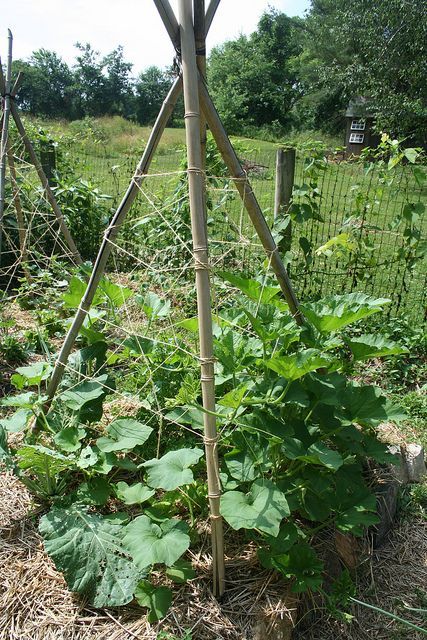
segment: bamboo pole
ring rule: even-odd
[[[47,391],[48,398],[45,408],[48,408],[60,382],[70,353],[85,318],[91,306],[99,283],[103,275],[116,238],[130,208],[138,193],[140,185],[148,171],[155,151],[178,98],[182,89],[182,81],[179,76],[174,82],[163,104],[152,130],[143,155],[136,169],[135,174],[105,233],[85,292],[73,321],[70,327],[58,357]]]
[[[36,170],[48,200],[57,219],[62,234],[72,254],[76,264],[83,264],[83,261],[72,237],[59,206],[54,195],[40,162],[28,137],[22,122],[17,108],[14,102],[11,102],[11,112],[17,128],[25,147]]]
[[[221,0],[211,0],[206,11],[205,22],[205,33],[207,34],[210,28],[217,9],[219,5],[220,1]]]
[[[263,215],[247,176],[240,163],[213,104],[203,80],[199,75],[199,90],[200,102],[209,127],[215,139],[219,149],[241,196],[251,220],[267,254],[271,262],[271,266],[278,280],[279,284],[293,316],[298,324],[303,324],[303,317],[299,308],[299,304],[285,268],[279,254],[278,249],[267,223]]]
[[[197,66],[202,77],[206,80],[206,58],[205,13],[205,0],[193,0],[194,30],[195,41],[196,59]],[[207,132],[206,121],[202,113],[200,113],[200,133],[201,155],[201,166],[204,178],[203,199],[203,207],[205,218],[207,221],[206,194],[206,163],[207,141]]]
[[[156,7],[158,11],[175,49],[178,52],[180,48],[180,43],[179,26],[174,13],[170,4],[168,0],[153,0]]]
[[[20,245],[21,262],[27,282],[30,283],[31,279],[28,267],[28,256],[26,244],[27,242],[27,237],[24,218],[22,210],[18,184],[15,167],[13,154],[9,139],[7,142],[7,155],[11,179],[13,198],[16,214],[18,227],[19,247]]]
[[[203,206],[204,179],[202,165],[200,138],[200,122],[198,90],[198,77],[192,14],[192,0],[179,0],[179,18],[181,43],[187,153],[190,209],[196,284],[200,349],[200,358],[202,397],[204,411],[204,438],[207,468],[208,486],[208,496],[210,505],[213,565],[213,588],[215,594],[221,596],[224,591],[224,562],[222,518],[220,514],[220,500],[221,490],[217,446],[218,437],[215,416],[215,392],[211,303],[209,265],[206,224]]]
[[[3,72],[1,79],[1,92],[3,94],[3,112],[1,136],[0,149],[0,264],[2,255],[3,231],[3,223],[5,199],[6,164],[9,120],[11,107],[11,100],[10,98],[11,86],[12,57],[13,39],[12,31],[8,28],[8,49],[7,66],[6,81],[4,81]]]

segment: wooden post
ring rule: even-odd
[[[8,131],[11,102],[10,96],[11,92],[12,51],[13,43],[12,32],[8,29],[8,51],[7,66],[6,81],[4,81],[3,72],[1,74],[1,92],[3,95],[3,112],[1,136],[0,149],[0,264],[1,262],[3,231],[3,222],[5,199],[6,162],[7,153]],[[1,68],[1,59],[0,66]]]
[[[274,218],[275,222],[279,222],[287,215],[288,225],[284,231],[282,239],[278,246],[282,255],[291,250],[292,234],[292,223],[289,213],[292,197],[292,192],[294,183],[296,152],[294,148],[277,149],[276,160],[276,178],[275,191]]]
[[[136,169],[134,177],[131,182],[105,233],[85,292],[73,321],[70,327],[58,357],[47,391],[48,399],[44,409],[47,409],[54,395],[61,380],[70,353],[85,318],[91,306],[99,283],[104,273],[107,262],[120,229],[139,191],[139,186],[147,173],[156,149],[182,89],[182,81],[180,77],[175,80],[164,102],[152,130],[143,155]]]
[[[280,257],[277,246],[274,240],[269,227],[264,217],[246,174],[240,163],[213,104],[203,79],[199,76],[199,92],[201,104],[209,127],[215,139],[219,149],[241,196],[246,209],[264,248],[270,260],[271,265],[292,314],[298,324],[303,324],[303,318],[296,295],[292,287],[288,274]]]
[[[55,148],[51,140],[48,142],[43,144],[40,150],[40,162],[49,184],[52,187],[56,186],[55,174],[56,168],[56,153]]]
[[[225,587],[224,568],[223,527],[220,506],[221,485],[220,481],[217,445],[218,439],[215,416],[215,391],[210,280],[206,222],[204,212],[204,182],[200,138],[200,112],[198,90],[198,76],[192,13],[192,0],[179,0],[179,19],[181,42],[184,99],[190,208],[196,283],[200,349],[202,400],[205,411],[203,416],[208,485],[208,495],[210,507],[213,565],[213,588],[215,594],[221,596]]]

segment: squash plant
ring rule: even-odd
[[[177,349],[177,330],[184,346],[186,333],[197,334],[197,317],[178,322],[169,343],[165,332],[160,339],[134,335],[116,346],[114,358],[108,355],[104,334],[86,326],[83,333],[87,343],[72,357],[84,376],[66,379],[48,415],[43,414],[44,385],[50,372],[49,365],[20,368],[13,381],[21,393],[2,402],[19,410],[0,422],[0,457],[49,508],[39,523],[45,547],[72,590],[84,595],[94,606],[119,606],[134,599],[149,609],[150,622],[162,618],[171,602],[171,591],[150,578],[153,569],[162,569],[169,579],[180,584],[195,574],[182,556],[197,539],[197,521],[208,516],[201,435],[203,416],[196,369],[185,349]],[[359,383],[350,377],[354,362],[404,352],[397,343],[367,333],[351,339],[345,327],[381,310],[390,301],[356,293],[332,296],[301,306],[308,323],[301,328],[295,323],[275,284],[222,272],[223,285],[238,290],[231,303],[224,303],[214,320],[217,401],[216,416],[221,437],[219,445],[223,491],[220,510],[229,527],[256,543],[260,563],[290,579],[296,592],[321,589],[323,565],[310,543],[319,530],[332,527],[357,535],[376,522],[376,500],[365,481],[365,463],[368,457],[383,463],[394,459],[376,436],[376,428],[381,421],[404,419],[402,411],[387,400],[378,388]],[[134,418],[120,416],[100,428],[103,400],[115,390],[111,366],[132,369],[142,353],[145,363],[138,375],[149,377],[153,371],[168,371],[172,383],[159,388],[155,399],[143,384],[143,410]],[[140,303],[153,311],[148,314],[150,331],[170,313],[170,305],[152,294],[141,297]],[[7,431],[23,431],[23,444],[14,448],[7,443]],[[39,430],[28,431],[28,418],[36,413]],[[66,302],[72,307],[72,290],[79,285],[74,280]],[[175,435],[180,424],[184,427],[179,442]]]

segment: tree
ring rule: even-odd
[[[20,71],[24,72],[24,81],[19,91],[18,102],[22,108],[32,114],[48,117],[70,117],[71,113],[73,75],[66,63],[54,52],[42,48],[34,52],[28,62],[17,60],[13,63],[14,74]]]
[[[288,17],[284,14],[270,8],[261,18],[257,31],[248,37],[242,35],[237,40],[227,42],[223,45],[213,49],[209,58],[208,73],[210,87],[220,113],[228,129],[234,133],[242,133],[251,128],[264,126],[281,131],[289,129],[292,122],[292,108],[299,94],[299,88],[292,61],[300,52],[299,36],[300,20]]]
[[[427,115],[427,87],[425,81],[427,66],[425,47],[427,39],[427,6],[424,0],[312,0],[312,7],[306,23],[305,59],[309,61],[309,73],[300,65],[307,95],[318,93],[326,97],[339,94],[344,102],[357,95],[363,95],[370,98],[378,129],[383,129],[398,136],[411,137],[419,142],[425,141],[425,127]]]
[[[76,59],[76,64],[73,69],[74,73],[75,117],[80,118],[87,115],[94,116],[105,115],[108,111],[108,104],[106,100],[106,96],[107,80],[103,73],[104,63],[99,58],[99,52],[93,50],[89,43],[84,44],[76,43],[76,48],[81,52]]]
[[[102,59],[102,64],[103,70],[106,75],[106,79],[104,87],[104,102],[106,110],[109,114],[117,114],[125,116],[129,116],[132,112],[133,98],[133,90],[130,75],[133,64],[124,61],[123,47],[120,45],[115,49]]]
[[[157,116],[171,83],[168,73],[155,66],[152,66],[138,76],[135,86],[136,96],[136,113],[137,121],[141,124],[153,124]]]

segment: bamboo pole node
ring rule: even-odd
[[[193,111],[189,111],[184,113],[184,119],[191,118],[195,118],[193,117],[199,118],[200,116],[200,112]]]
[[[212,375],[201,375],[200,379],[202,382],[205,381],[211,381],[215,379],[216,378]]]
[[[87,309],[87,304],[83,304],[81,303],[77,308],[77,313],[82,312],[86,314],[87,314],[90,312],[88,308]]]
[[[187,173],[193,173],[205,176],[205,171],[199,167],[188,167],[187,169]]]

